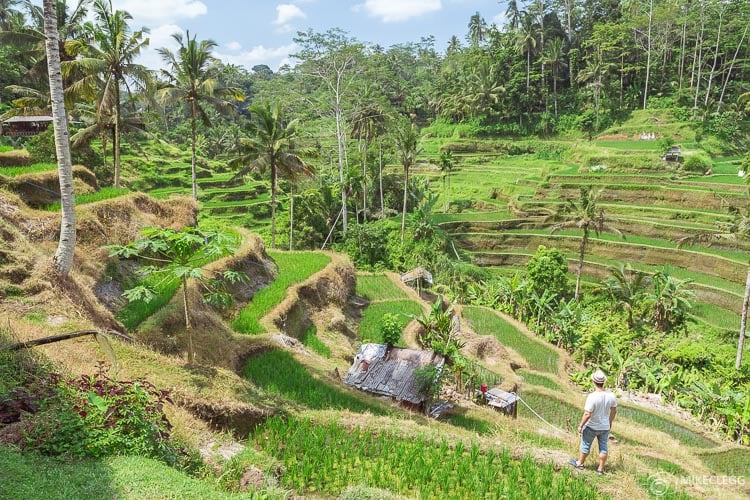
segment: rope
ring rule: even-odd
[[[546,420],[540,415],[532,408],[518,395],[518,400],[538,418],[545,423],[555,430],[565,434],[570,433],[558,427],[557,427]]]

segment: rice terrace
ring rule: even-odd
[[[0,498],[237,498],[444,499],[750,498],[750,357],[745,346],[750,278],[750,2],[717,0],[393,2],[156,2],[104,0],[0,1],[0,468]]]

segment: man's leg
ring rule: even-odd
[[[605,466],[608,456],[608,441],[609,431],[604,431],[597,436],[598,445],[599,449],[599,460],[598,471],[603,473]]]
[[[576,465],[583,466],[586,459],[590,453],[591,446],[592,446],[595,435],[596,435],[594,431],[588,428],[584,428],[581,437],[581,441],[579,458]]]

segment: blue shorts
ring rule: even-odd
[[[581,438],[580,453],[589,454],[595,437],[597,438],[599,451],[600,454],[608,454],[608,439],[610,430],[594,430],[586,426],[583,430]]]

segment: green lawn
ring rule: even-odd
[[[275,260],[278,266],[278,273],[273,282],[258,292],[247,306],[243,308],[232,323],[233,329],[239,333],[252,334],[264,333],[264,330],[259,321],[265,315],[275,306],[282,301],[286,294],[287,288],[306,279],[324,268],[330,261],[330,257],[322,253],[314,252],[292,252],[268,251],[269,255]]]

